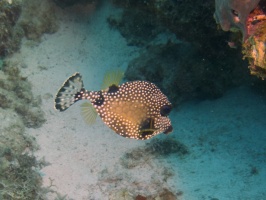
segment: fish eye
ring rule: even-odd
[[[170,105],[165,105],[161,107],[160,112],[161,116],[168,116],[172,109],[172,106]]]
[[[168,134],[172,132],[173,131],[173,127],[170,125],[164,132],[164,134]]]

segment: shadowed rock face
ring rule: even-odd
[[[73,6],[74,4],[85,3],[92,3],[98,0],[54,0],[55,3],[61,7],[65,8],[63,7]]]
[[[248,82],[250,78],[247,68],[243,67],[245,63],[238,54],[242,54],[230,48],[232,57],[226,57],[228,54],[220,55],[219,59],[205,59],[195,46],[188,43],[181,43],[177,44],[169,43],[165,45],[154,45],[146,49],[146,52],[131,61],[126,71],[125,76],[128,80],[148,80],[156,84],[167,96],[174,106],[176,106],[185,101],[193,99],[215,99],[221,97],[225,91],[231,88]]]
[[[257,6],[260,1],[261,0],[215,0],[215,8],[214,19],[215,17],[217,23],[219,23],[224,31],[228,31],[234,29],[234,28],[239,29],[240,29],[243,34],[244,41],[247,37],[247,29],[246,24],[248,16],[253,9]]]
[[[182,1],[152,1],[148,3],[139,0],[137,1],[130,0],[126,1],[118,0],[112,0],[115,4],[123,7],[124,9],[121,15],[109,17],[108,21],[111,27],[117,28],[126,39],[129,45],[134,45],[146,48],[142,51],[141,55],[130,62],[127,70],[124,76],[129,80],[147,80],[156,84],[166,95],[174,105],[178,105],[182,102],[196,98],[203,99],[213,99],[221,97],[227,89],[244,84],[248,84],[252,79],[249,74],[247,67],[247,62],[243,61],[240,49],[242,36],[240,32],[233,34],[217,29],[217,24],[213,18],[213,14],[215,7],[213,0],[202,0],[196,1],[192,0]],[[154,42],[159,34],[166,36],[166,30],[178,38],[180,43],[170,39],[168,43],[155,44]],[[236,44],[235,49],[228,47],[226,42],[233,40]],[[146,34],[145,40],[142,36]],[[222,5],[217,7],[222,9]],[[220,16],[220,12],[216,15]]]

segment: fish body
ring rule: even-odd
[[[77,101],[82,100],[89,100],[105,124],[118,134],[124,137],[143,140],[148,139],[160,133],[164,132],[165,134],[169,133],[173,130],[168,114],[170,113],[172,106],[168,99],[160,90],[156,85],[147,81],[134,81],[128,82],[118,85],[113,84],[104,90],[96,91],[89,91],[84,88],[82,78],[79,73],[75,73],[65,81],[63,85],[58,92],[55,99],[55,108],[60,111],[64,111]]]

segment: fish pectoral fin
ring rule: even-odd
[[[83,102],[85,103],[81,104],[81,114],[85,122],[90,125],[94,124],[96,120],[97,116],[97,112],[93,106],[90,102]]]

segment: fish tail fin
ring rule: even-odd
[[[107,88],[109,88],[109,86],[114,85],[118,86],[120,82],[121,82],[124,76],[124,72],[122,70],[118,69],[114,69],[114,70],[107,71],[105,74],[103,81],[102,88],[103,90]]]
[[[85,122],[90,125],[94,124],[96,120],[97,116],[97,112],[93,105],[89,102],[83,102],[85,103],[81,104],[81,114]]]
[[[80,100],[84,99],[84,95],[86,94],[86,91],[83,86],[82,76],[78,73],[76,73],[71,76],[64,82],[62,86],[58,91],[55,98],[54,103],[55,110],[64,111],[77,101]]]

